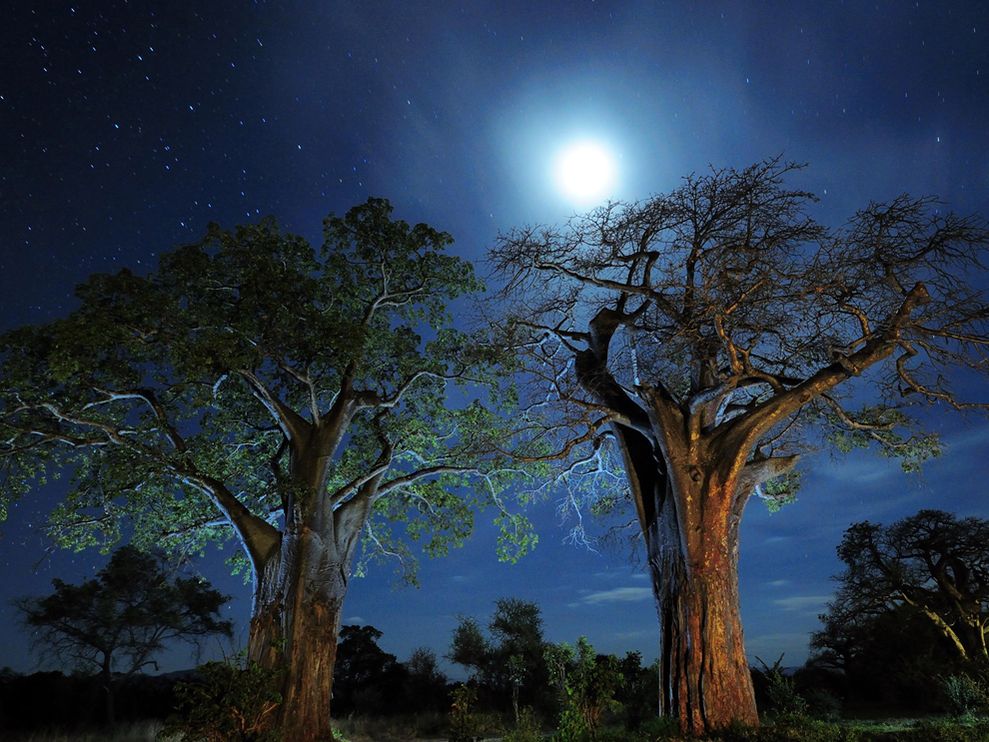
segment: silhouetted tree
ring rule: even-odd
[[[228,599],[199,577],[184,578],[169,575],[159,559],[127,545],[114,552],[108,564],[92,579],[76,585],[53,579],[54,592],[44,598],[22,598],[16,603],[27,625],[36,631],[36,641],[46,651],[83,669],[96,668],[104,690],[106,723],[114,723],[114,674],[131,675],[148,666],[158,667],[155,658],[169,642],[177,639],[195,643],[212,634],[231,636],[232,622],[218,619],[218,611]]]
[[[544,658],[545,642],[543,638],[541,611],[536,603],[513,598],[503,598],[496,601],[495,609],[489,624],[490,638],[486,637],[475,619],[468,617],[461,617],[453,635],[449,658],[454,662],[472,670],[478,682],[487,689],[502,703],[511,697],[517,707],[519,700],[530,705],[545,706],[548,700],[545,695],[548,676]]]
[[[197,551],[209,540],[237,537],[255,581],[248,657],[265,667],[283,669],[281,720],[286,737],[301,741],[329,738],[331,689],[341,609],[362,537],[366,556],[395,555],[411,570],[407,541],[391,535],[389,524],[406,524],[408,535],[435,556],[471,533],[474,505],[494,504],[505,533],[499,555],[510,559],[535,542],[525,520],[509,510],[502,494],[509,477],[488,442],[499,421],[485,405],[497,405],[492,347],[454,326],[447,303],[482,288],[469,263],[446,253],[452,238],[423,224],[392,220],[388,201],[373,198],[344,215],[325,219],[323,248],[279,230],[272,220],[227,231],[211,225],[204,240],[162,256],[158,270],[143,278],[128,271],[94,276],[76,290],[81,305],[65,319],[0,335],[0,455],[4,472],[0,493],[4,501],[28,492],[41,470],[74,467],[73,486],[53,520],[53,533],[60,542],[77,546],[116,541],[121,517],[134,524],[138,541]],[[484,387],[484,403],[448,393],[455,383]]]
[[[829,650],[847,663],[852,654],[843,644],[857,645],[856,636],[845,629],[840,633],[831,626],[837,622],[846,622],[850,627],[861,626],[865,618],[884,614],[903,606],[928,620],[948,641],[960,660],[988,661],[986,635],[989,630],[989,520],[974,518],[957,519],[953,514],[937,510],[924,510],[887,526],[866,522],[857,523],[848,528],[838,549],[838,555],[847,566],[838,579],[842,585],[824,620]]]
[[[367,715],[377,715],[397,712],[402,687],[406,679],[405,669],[397,661],[395,656],[382,650],[377,643],[383,633],[372,626],[347,625],[341,628],[334,682],[335,682],[334,699],[343,713],[357,713]]]
[[[872,610],[849,610],[837,599],[829,605],[829,612],[821,616],[823,628],[811,636],[812,653],[806,669],[799,674],[798,680],[805,683],[813,678],[818,684],[836,686],[851,703],[880,703],[901,708],[937,709],[941,699],[932,690],[932,678],[962,671],[963,667],[950,643],[931,621],[906,604]],[[824,677],[814,671],[839,670],[839,676]]]
[[[805,443],[828,437],[840,448],[874,445],[912,469],[937,449],[934,439],[914,433],[905,407],[915,401],[967,407],[951,390],[945,368],[961,365],[985,373],[989,308],[971,279],[984,266],[989,235],[982,221],[946,214],[933,199],[904,197],[867,206],[839,230],[824,229],[808,215],[813,194],[785,187],[784,179],[795,167],[775,159],[740,170],[724,169],[686,178],[678,189],[639,203],[606,205],[559,228],[520,228],[502,236],[491,255],[506,282],[508,343],[518,348],[531,383],[525,405],[532,416],[544,410],[543,426],[530,425],[532,459],[568,458],[571,465],[556,477],[572,503],[600,489],[579,484],[580,475],[610,471],[609,450],[621,460],[643,540],[660,622],[663,711],[679,717],[684,730],[700,734],[735,722],[758,723],[738,607],[737,563],[739,526],[746,501],[756,493],[776,506],[792,497],[795,481],[792,470]]]
[[[405,698],[406,710],[414,712],[430,711],[447,712],[450,705],[447,690],[447,678],[439,669],[436,654],[430,649],[421,647],[414,650],[405,664],[407,674]]]

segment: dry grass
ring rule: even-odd
[[[158,732],[163,725],[157,721],[144,721],[140,722],[119,724],[104,730],[96,729],[70,730],[60,729],[44,730],[28,732],[19,735],[15,733],[9,737],[3,737],[8,742],[156,742]]]

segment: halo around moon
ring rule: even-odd
[[[556,186],[567,199],[579,206],[596,205],[612,194],[616,184],[618,171],[615,156],[604,144],[591,140],[581,140],[567,145],[560,150],[555,159],[553,169]]]

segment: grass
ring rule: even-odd
[[[155,742],[159,731],[163,725],[160,721],[143,721],[139,722],[117,724],[109,729],[84,729],[72,730],[60,729],[38,730],[21,733],[12,733],[12,736],[4,736],[5,742]]]

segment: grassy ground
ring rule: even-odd
[[[767,723],[757,730],[731,730],[709,742],[897,742],[989,742],[989,718],[958,720],[945,717],[923,718],[850,719],[832,722],[808,722],[804,725],[789,722]],[[415,717],[363,718],[338,719],[335,728],[347,742],[442,742],[446,740],[446,719],[444,715],[434,714]],[[156,742],[156,736],[162,725],[158,721],[118,725],[111,730],[43,730],[17,735],[0,735],[5,742]],[[661,731],[656,726],[652,733],[632,734],[617,728],[602,729],[599,735],[600,742],[674,742],[677,738]],[[491,742],[501,739],[507,733],[496,716],[482,721],[479,738]],[[552,737],[547,732],[543,739],[548,742]]]
[[[2,735],[2,739],[6,742],[155,742],[157,734],[162,726],[162,722],[152,721],[125,724],[119,724],[108,730],[41,730],[20,734]]]

